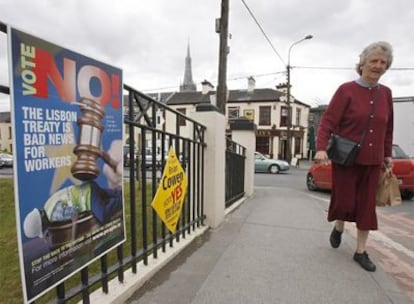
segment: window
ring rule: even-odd
[[[286,126],[287,126],[288,122],[288,107],[282,106],[281,108],[281,112],[280,125],[281,127]]]
[[[228,117],[229,121],[230,119],[234,119],[239,117],[239,107],[228,107]]]
[[[270,125],[271,123],[271,106],[260,106],[259,109],[259,125]]]
[[[294,123],[298,126],[302,125],[301,124],[300,121],[301,123],[301,109],[297,108],[296,111],[296,121],[295,119],[296,123]]]
[[[179,116],[178,117],[179,125],[182,126],[186,126],[186,121],[185,117]],[[182,113],[182,114],[186,115],[186,108],[177,108],[177,111]]]
[[[11,127],[8,128],[9,132],[9,139],[13,138],[12,137],[12,131]]]

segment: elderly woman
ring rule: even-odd
[[[357,245],[353,259],[364,269],[368,271],[375,271],[376,267],[367,254],[366,247],[369,231],[377,229],[376,203],[375,201],[377,184],[382,166],[392,166],[393,107],[391,90],[378,82],[380,78],[391,65],[393,60],[393,50],[389,43],[380,41],[370,44],[362,51],[356,69],[360,77],[353,81],[340,85],[329,104],[320,122],[317,137],[317,152],[314,160],[321,161],[328,161],[326,149],[330,135],[334,133],[359,143],[364,130],[366,135],[353,165],[347,167],[332,163],[332,192],[328,215],[328,221],[336,221],[330,236],[330,243],[333,248],[338,248],[341,242],[345,221],[355,222],[357,229]]]

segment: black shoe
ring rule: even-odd
[[[355,252],[353,259],[364,269],[368,271],[373,272],[376,270],[376,265],[370,260],[366,251],[362,252],[364,253],[359,253]]]
[[[341,240],[342,232],[341,232],[337,230],[336,231],[336,227],[334,227],[331,233],[330,238],[330,243],[333,248],[338,248],[340,246]]]

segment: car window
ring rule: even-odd
[[[405,152],[398,146],[394,145],[392,149],[392,158],[397,159],[405,159],[409,158]]]
[[[255,159],[258,160],[263,160],[267,158],[262,154],[258,152],[255,152]]]

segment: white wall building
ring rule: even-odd
[[[394,103],[394,143],[399,145],[410,157],[414,158],[414,101],[414,97],[399,97],[393,99]]]

